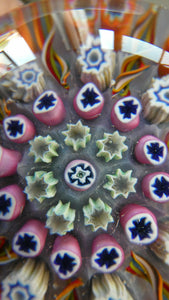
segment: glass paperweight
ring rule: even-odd
[[[0,17],[0,283],[0,300],[7,300],[133,300],[155,300],[169,299],[169,128],[169,5],[167,1],[106,0],[72,1],[43,0],[23,5]]]

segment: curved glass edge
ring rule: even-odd
[[[103,0],[99,1],[95,0],[85,0],[87,1],[82,0],[76,1],[78,0],[62,0],[64,1],[56,0],[43,0],[41,1],[36,1],[32,3],[24,5],[13,10],[9,13],[2,16],[0,16],[0,33],[1,35],[9,31],[17,28],[23,25],[23,24],[31,22],[34,19],[56,12],[62,12],[66,10],[77,9],[91,9],[98,10],[102,9],[111,10],[115,12],[124,13],[136,14],[141,14],[144,12],[144,8],[142,4],[147,1],[153,3],[153,0],[145,0],[141,1],[133,0],[122,0],[118,1],[114,0]]]
[[[146,41],[144,38],[133,35],[134,20],[143,16],[147,13],[147,8],[149,13],[146,18],[153,21],[156,26],[156,17],[160,10],[160,6],[152,5],[157,0],[145,0],[141,1],[131,0],[121,0],[117,2],[116,0],[91,0],[85,1],[79,0],[66,0],[62,1],[56,0],[44,0],[25,5],[14,10],[9,14],[0,17],[0,37],[1,53],[4,47],[4,44],[15,40],[15,45],[12,44],[13,54],[7,52],[11,59],[16,60],[16,49],[22,48],[20,42],[27,44],[24,48],[29,47],[27,56],[29,61],[34,60],[37,54],[43,50],[45,41],[54,29],[55,33],[60,34],[67,50],[78,50],[81,44],[85,44],[86,36],[90,33],[99,35],[101,40],[101,47],[116,51],[120,50],[128,54],[141,56],[156,63],[159,63],[168,67],[169,55],[168,49],[161,48],[163,43],[157,44],[153,41]],[[69,37],[70,27],[77,36],[78,41],[76,45],[70,43]],[[166,1],[162,0],[162,5]],[[16,44],[16,34],[18,40]],[[153,35],[153,27],[152,29],[152,37]],[[15,64],[20,65],[23,63]]]

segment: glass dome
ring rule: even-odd
[[[75,0],[43,0],[21,5],[0,17],[0,196],[0,279],[1,283],[0,300],[62,299],[71,300],[123,300],[130,299],[140,300],[169,299],[169,278],[168,274],[169,256],[169,168],[168,164],[169,134],[169,46],[168,1],[104,0],[79,1]]]

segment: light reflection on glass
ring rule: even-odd
[[[164,50],[162,58],[160,63],[163,65],[164,65],[169,67],[169,52],[165,51]]]
[[[25,42],[24,38],[23,38],[16,32],[13,37],[12,36],[8,43],[4,49],[4,50],[11,59],[19,66],[35,59],[35,57],[33,53],[26,42]]]
[[[121,51],[141,56],[150,60],[157,63],[159,62],[163,51],[160,47],[157,46],[141,40],[128,36],[123,36],[122,39],[122,44]]]
[[[161,48],[155,45],[133,37],[123,35],[122,38],[121,51],[134,55],[138,55],[145,58],[150,60],[151,61],[156,63],[160,63],[164,65],[169,65],[169,52],[165,51]],[[105,29],[99,29],[100,40],[101,42],[101,47],[105,49],[110,49],[114,50],[114,31]]]
[[[114,50],[114,32],[113,30],[99,29],[100,40],[101,42],[101,47],[104,49],[108,49],[112,50],[110,49]]]

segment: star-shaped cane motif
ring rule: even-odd
[[[151,186],[155,188],[153,192],[154,193],[159,197],[162,198],[164,194],[167,198],[169,195],[169,181],[167,181],[162,175],[161,179],[156,178],[155,181],[155,183]]]
[[[19,247],[19,251],[23,251],[27,253],[29,253],[31,251],[36,251],[37,242],[34,239],[34,235],[30,236],[29,234],[25,233],[22,237],[20,234],[16,243]]]
[[[129,228],[129,231],[130,229],[132,235],[132,239],[134,239],[138,236],[141,241],[145,239],[145,238],[149,238],[151,237],[150,234],[153,233],[151,226],[151,222],[150,221],[146,223],[146,217],[142,217],[144,218],[133,220],[132,222],[134,226]]]
[[[7,130],[9,133],[9,135],[16,138],[18,134],[19,135],[22,135],[23,133],[23,125],[24,127],[23,123],[20,122],[20,120],[9,120],[11,121],[6,124],[8,124],[7,129]]]
[[[117,249],[113,248],[109,251],[106,247],[102,252],[98,253],[97,252],[97,256],[100,258],[95,259],[95,262],[101,267],[103,267],[105,265],[107,269],[112,266],[116,264],[116,260],[119,256],[119,255],[116,250]]]
[[[72,272],[74,268],[74,266],[76,266],[75,258],[66,253],[62,256],[58,253],[55,259],[54,263],[59,266],[59,272],[65,275],[67,275],[68,272]]]

